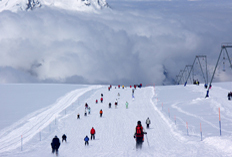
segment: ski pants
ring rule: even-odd
[[[142,148],[143,138],[144,137],[136,137],[136,148]]]
[[[91,134],[91,141],[92,139],[95,140],[95,135],[93,134]]]
[[[88,141],[85,141],[85,145],[89,145]]]

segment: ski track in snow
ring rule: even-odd
[[[87,87],[89,88],[78,89],[69,93],[63,97],[59,99],[56,103],[46,110],[28,119],[21,120],[25,123],[20,126],[7,131],[7,135],[5,132],[1,132],[1,136],[0,141],[1,145],[0,146],[0,153],[5,151],[9,151],[13,149],[17,148],[21,146],[21,142],[19,138],[22,134],[23,142],[23,143],[27,143],[32,138],[41,130],[42,130],[50,124],[54,119],[59,118],[59,113],[64,110],[77,100],[80,96],[88,91],[93,89],[93,87]]]
[[[1,137],[0,156],[31,157],[41,156],[48,157],[52,156],[50,145],[52,138],[56,135],[61,139],[62,134],[67,134],[67,143],[62,143],[59,150],[59,156],[73,157],[74,156],[116,156],[120,157],[125,156],[155,156],[159,157],[174,156],[230,156],[232,153],[225,145],[218,146],[216,142],[220,141],[219,137],[208,137],[202,142],[190,136],[185,136],[163,111],[159,109],[159,105],[156,99],[160,96],[162,88],[156,87],[156,93],[153,87],[148,87],[135,90],[135,99],[132,99],[132,92],[130,88],[122,89],[112,89],[109,92],[106,86],[89,86],[91,87],[76,90],[69,93],[60,99],[41,113],[37,113],[36,116],[23,120],[28,120],[25,124],[8,131],[8,133],[1,133],[6,137]],[[151,120],[150,129],[146,129],[147,135],[143,144],[143,149],[135,150],[135,141],[133,136],[137,122],[140,119],[145,128],[145,121],[148,116]],[[171,103],[172,101],[168,100],[173,108],[184,114],[204,121],[215,127],[212,123],[196,115],[186,111],[182,108],[177,106],[184,102]],[[84,146],[84,138],[87,134],[90,138],[90,130],[93,126],[96,130],[96,140],[89,140],[89,146]],[[91,114],[84,117],[84,105],[86,101],[91,108]],[[101,93],[105,94],[103,103],[95,104],[95,100],[100,98]],[[68,110],[65,115],[63,111],[78,100],[78,105]],[[23,140],[25,143],[23,146],[23,151],[20,150],[20,135],[23,134]],[[42,139],[39,142],[38,135],[41,129]],[[222,140],[227,142],[227,146],[231,146],[231,140]],[[98,116],[101,108],[103,111],[103,117]],[[117,97],[118,101],[118,105],[116,109],[114,103]],[[127,110],[125,105],[126,101],[130,104]],[[76,118],[77,113],[80,113],[81,119]],[[52,121],[52,125],[50,131],[47,130]],[[112,105],[110,109],[108,106],[110,101]],[[54,125],[54,119],[56,119],[56,125]]]

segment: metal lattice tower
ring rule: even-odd
[[[209,97],[209,89],[211,88],[211,84],[213,80],[216,70],[217,67],[222,53],[224,49],[227,55],[227,57],[229,61],[231,69],[232,69],[232,66],[230,58],[228,53],[227,48],[232,48],[232,43],[225,43],[221,45],[221,50],[216,64],[212,77],[209,85],[208,88],[207,92],[205,97]]]

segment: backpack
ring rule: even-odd
[[[136,129],[136,136],[139,137],[143,137],[143,127],[141,126],[137,126]]]

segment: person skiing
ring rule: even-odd
[[[84,137],[85,145],[89,145],[89,141],[88,143],[89,139],[89,137],[86,135],[85,139]]]
[[[67,142],[67,139],[66,141],[67,137],[64,133],[62,137],[62,143],[63,141]]]
[[[109,103],[109,108],[111,108],[111,103]]]
[[[149,116],[146,120],[147,127],[148,129],[151,122],[149,118]]]
[[[80,119],[80,114],[78,112],[77,117],[77,119]]]
[[[129,104],[126,100],[126,104],[124,105],[126,105],[126,109],[128,109],[128,104]]]
[[[89,106],[88,108],[88,114],[92,113],[91,112],[91,108]]]
[[[85,104],[85,109],[87,109],[88,108],[88,104],[86,102]]]
[[[103,94],[101,92],[101,97],[103,97]]]
[[[102,96],[100,100],[102,104],[103,101],[103,97]]]
[[[52,149],[52,153],[55,153],[55,151],[57,156],[58,154],[58,150],[60,146],[60,141],[58,137],[56,136],[55,136],[52,141],[51,145]]]
[[[100,117],[102,117],[103,112],[102,109],[101,109],[99,113],[100,113]]]
[[[85,116],[87,116],[87,113],[85,109],[84,117]]]
[[[92,129],[90,131],[91,137],[91,141],[92,139],[95,140],[95,134],[96,132],[94,128],[92,126]]]
[[[141,121],[139,121],[138,120],[137,125],[135,129],[134,139],[135,137],[136,139],[136,149],[139,148],[141,149],[142,148],[142,144],[144,140],[144,134],[148,134],[144,131],[144,129],[141,124]]]
[[[116,98],[115,104],[115,108],[117,108],[118,102]]]
[[[97,105],[98,101],[96,98],[96,103]]]

